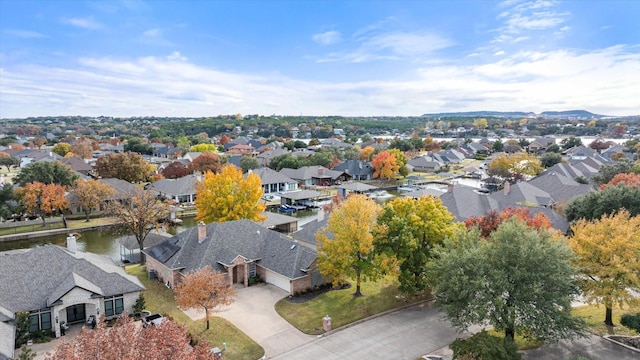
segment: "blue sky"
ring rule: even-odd
[[[640,115],[640,1],[421,1],[270,1],[203,1],[122,1],[0,0],[0,118],[53,115],[122,116],[213,116],[221,114],[338,115],[350,116],[415,115],[426,113],[488,110],[505,111],[534,111],[583,109],[606,115]]]

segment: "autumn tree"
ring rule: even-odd
[[[46,184],[57,184],[63,186],[72,186],[74,182],[79,176],[72,171],[69,167],[57,161],[37,161],[24,166],[14,179],[14,183],[24,186],[25,184],[33,182],[40,182]]]
[[[604,190],[608,187],[613,186],[620,184],[624,184],[628,186],[640,186],[640,174],[628,173],[621,173],[614,176],[612,180],[607,183],[600,186],[600,190]]]
[[[190,173],[198,172],[203,173],[209,171],[215,173],[219,172],[222,166],[221,160],[219,156],[215,154],[208,152],[204,152],[190,163],[189,162],[188,169]]]
[[[597,185],[605,184],[611,181],[617,174],[626,173],[631,173],[640,174],[640,163],[635,163],[627,159],[625,159],[609,165],[605,165],[601,166],[597,173],[592,177],[592,181]]]
[[[394,178],[399,169],[396,156],[395,156],[387,151],[382,151],[372,159],[372,164],[374,171],[373,177],[376,178],[389,180]]]
[[[427,263],[432,257],[434,247],[444,241],[445,237],[453,235],[455,229],[460,227],[455,222],[455,218],[442,203],[439,198],[422,196],[418,200],[408,197],[398,198],[386,203],[377,219],[377,225],[374,232],[376,253],[389,257],[398,263],[400,272],[399,279],[401,291],[412,293],[425,290],[428,286],[427,271]]]
[[[209,350],[209,345],[203,338],[194,343],[185,326],[166,318],[160,325],[146,327],[136,326],[133,318],[125,314],[118,318],[113,326],[108,326],[104,319],[98,322],[95,329],[83,328],[78,335],[70,341],[65,341],[59,344],[52,353],[46,355],[46,360],[74,360],[97,359],[111,360],[130,359],[147,359],[170,360],[174,359],[195,360],[215,360],[215,355]]]
[[[176,304],[183,309],[198,308],[202,308],[205,312],[206,328],[208,331],[210,326],[209,321],[210,311],[214,310],[219,306],[233,303],[235,294],[233,286],[229,282],[229,276],[219,271],[215,271],[208,265],[204,267],[190,272],[182,276],[180,281],[177,285],[175,291]]]
[[[48,142],[47,141],[45,138],[41,137],[37,137],[32,140],[33,145],[37,147],[39,149],[41,149],[43,145],[44,145]]]
[[[263,192],[260,177],[254,173],[249,173],[244,178],[240,169],[232,165],[225,165],[218,174],[207,172],[201,182],[197,180],[195,204],[198,212],[196,217],[197,221],[204,221],[205,223],[220,222],[243,219],[254,220],[265,220],[260,214],[266,209],[266,205],[260,202]]]
[[[469,229],[477,226],[481,232],[481,236],[485,238],[489,237],[491,233],[495,231],[501,223],[514,217],[526,224],[528,226],[537,229],[545,228],[550,230],[552,227],[551,222],[544,213],[532,214],[528,208],[513,208],[509,207],[499,212],[495,211],[489,211],[485,216],[470,217],[464,221],[465,226]]]
[[[151,165],[146,162],[142,156],[136,153],[120,153],[116,154],[109,154],[108,156],[99,158],[96,162],[95,168],[97,173],[103,178],[118,178],[132,183],[145,181],[152,170]]]
[[[373,229],[376,223],[377,216],[380,211],[380,206],[366,196],[358,194],[349,196],[341,202],[337,209],[333,210],[328,219],[327,227],[318,231],[316,237],[318,244],[318,267],[321,273],[330,278],[334,286],[345,282],[347,278],[355,278],[356,282],[355,296],[362,296],[361,289],[361,281],[376,281],[387,269],[385,257],[377,256],[374,250],[374,244]]]
[[[358,159],[364,161],[370,161],[373,153],[374,153],[375,149],[374,148],[370,146],[365,146],[358,154]]]
[[[107,209],[111,214],[117,218],[118,224],[128,232],[134,235],[139,246],[141,252],[144,248],[144,242],[147,236],[150,232],[158,227],[158,223],[160,219],[166,218],[169,213],[169,205],[157,199],[154,192],[136,188],[123,199],[119,201],[112,201],[108,204]],[[144,263],[144,257],[143,255],[140,262]]]
[[[640,215],[640,186],[628,186],[624,184],[619,184],[615,186],[610,186],[600,191],[593,191],[570,200],[565,207],[564,212],[566,219],[571,222],[579,219],[594,220],[598,219],[605,215],[611,214],[616,212],[623,208],[627,210],[631,216],[635,216]]]
[[[431,152],[439,152],[441,149],[441,143],[435,140],[430,136],[427,136],[423,141],[425,150]]]
[[[218,147],[214,144],[202,143],[191,146],[189,149],[190,152],[196,152],[209,153],[216,152]]]
[[[590,221],[581,219],[572,227],[573,235],[570,239],[570,245],[577,257],[575,264],[582,276],[578,277],[583,293],[590,302],[601,303],[605,304],[605,324],[613,327],[612,314],[613,305],[638,304],[638,299],[629,291],[640,291],[640,216],[631,217],[628,211],[622,210],[616,214],[606,215],[599,219]]]
[[[70,152],[83,159],[91,159],[93,156],[93,148],[90,144],[83,142],[79,142],[72,145],[71,144],[71,148]]]
[[[66,208],[68,203],[65,194],[65,188],[56,184],[46,184],[39,182],[26,183],[23,187],[18,187],[15,191],[16,197],[24,207],[27,212],[33,214],[42,213],[40,214],[52,215],[57,212]],[[45,217],[42,215],[43,226],[45,222]]]
[[[571,315],[571,302],[579,293],[574,269],[571,263],[574,254],[564,241],[557,239],[557,234],[546,229],[533,229],[515,218],[501,224],[487,239],[482,238],[478,230],[459,232],[454,238],[445,240],[444,246],[436,251],[436,258],[430,270],[436,302],[454,326],[463,329],[476,324],[491,325],[513,341],[515,333],[530,338],[553,341],[572,337],[581,333],[582,322]]]
[[[64,157],[65,155],[71,151],[71,145],[67,143],[64,142],[60,142],[53,146],[52,151],[57,154]]]
[[[93,210],[103,204],[109,197],[115,193],[115,190],[110,186],[93,179],[89,180],[78,179],[74,184],[74,186],[71,192],[72,198],[75,204],[81,206],[86,216],[86,222],[90,222],[90,215]]]
[[[534,176],[542,172],[542,165],[540,160],[534,155],[529,154],[525,152],[520,152],[511,155],[501,154],[496,157],[488,166],[488,174],[492,176],[498,176],[504,178],[520,178],[524,176]]]
[[[174,179],[183,177],[189,174],[189,170],[184,164],[179,161],[173,161],[164,168],[161,172],[164,178],[170,179]]]

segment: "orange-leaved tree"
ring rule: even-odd
[[[604,190],[608,187],[613,186],[620,184],[624,184],[628,186],[640,186],[640,174],[630,173],[619,173],[612,178],[612,180],[607,183],[600,186],[600,190]]]
[[[65,195],[65,189],[63,186],[55,184],[46,184],[39,182],[31,182],[22,187],[18,187],[16,190],[16,196],[20,201],[28,213],[36,214],[40,212],[49,215],[66,208],[68,203]],[[45,217],[42,215],[43,226],[45,222]]]
[[[329,277],[335,286],[345,282],[347,278],[356,278],[356,289],[355,296],[362,296],[361,289],[361,281],[376,280],[387,270],[382,262],[383,258],[375,255],[374,248],[374,241],[373,230],[376,223],[377,216],[381,209],[379,205],[364,195],[349,195],[341,202],[337,209],[333,210],[327,222],[327,227],[318,231],[316,238],[319,244],[318,249],[318,268],[322,274]]]
[[[115,193],[115,190],[107,184],[100,183],[98,180],[87,180],[79,179],[75,181],[73,190],[71,191],[73,202],[81,207],[86,216],[86,222],[90,222],[90,213],[96,208],[105,203],[108,198]]]
[[[358,154],[358,159],[364,161],[370,161],[371,159],[371,157],[375,150],[374,148],[370,146],[367,146],[360,150]]]
[[[175,296],[177,305],[184,309],[195,308],[201,308],[205,311],[206,325],[207,331],[210,326],[209,321],[210,311],[215,310],[218,306],[231,304],[234,300],[235,292],[229,281],[229,276],[219,271],[215,271],[208,265],[204,267],[188,273],[183,276],[178,283],[175,290]]]
[[[258,221],[266,219],[260,214],[265,211],[266,205],[260,202],[263,192],[261,181],[258,175],[251,172],[244,177],[241,170],[233,165],[226,165],[217,173],[207,172],[202,181],[197,181],[195,204],[198,212],[196,217],[197,221],[202,221],[206,223],[221,222],[243,219]]]
[[[386,179],[388,180],[394,178],[399,169],[396,156],[387,151],[382,151],[372,159],[372,164],[374,171],[373,178]]]
[[[168,319],[156,326],[142,327],[136,325],[133,318],[123,314],[112,327],[108,327],[106,321],[98,321],[96,329],[90,330],[86,327],[82,329],[77,337],[70,341],[63,342],[56,347],[54,351],[46,356],[46,360],[73,360],[96,359],[157,359],[212,360],[216,359],[205,340],[198,338],[197,345],[191,346],[191,338],[185,326]]]
[[[574,264],[582,275],[578,279],[582,290],[588,301],[598,303],[605,303],[605,324],[613,327],[612,314],[613,305],[636,304],[640,301],[629,290],[640,291],[640,216],[631,217],[628,211],[622,209],[615,214],[603,215],[600,219],[589,221],[582,219],[577,221],[572,228],[573,234],[569,243],[576,255],[576,259]]]
[[[188,166],[188,170],[192,173],[196,171],[203,173],[209,171],[215,173],[219,172],[221,168],[221,161],[219,156],[210,152],[204,152],[199,156],[192,161]]]
[[[480,229],[482,237],[487,238],[492,232],[496,230],[501,223],[515,217],[530,227],[537,229],[545,228],[549,229],[552,227],[550,221],[546,215],[541,213],[534,215],[526,208],[507,208],[499,212],[493,211],[489,211],[485,216],[471,217],[464,221],[466,228],[477,227]]]

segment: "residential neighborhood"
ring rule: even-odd
[[[442,216],[446,225],[432,241],[441,248],[460,226],[487,226],[485,222],[503,216],[505,223],[514,214],[533,225],[551,228],[557,236],[570,238],[580,217],[568,214],[585,212],[574,201],[601,193],[617,174],[627,175],[613,186],[637,187],[639,138],[629,126],[629,137],[588,139],[574,136],[534,136],[524,133],[512,138],[464,137],[438,138],[429,121],[419,132],[394,135],[354,134],[348,126],[324,139],[265,138],[257,135],[262,129],[245,129],[213,135],[204,132],[176,139],[157,137],[163,124],[145,120],[130,129],[152,131],[123,137],[61,134],[36,147],[37,134],[26,136],[10,132],[21,127],[11,121],[0,139],[0,156],[8,161],[2,172],[2,242],[10,245],[38,229],[39,236],[67,235],[65,245],[21,246],[1,252],[0,307],[2,311],[0,355],[10,359],[25,351],[15,344],[32,344],[36,334],[54,343],[77,324],[91,327],[93,321],[114,321],[119,314],[141,312],[134,307],[141,294],[148,298],[160,290],[176,292],[182,280],[207,267],[220,274],[223,284],[236,290],[237,300],[219,313],[263,351],[249,355],[254,358],[301,358],[324,355],[311,347],[348,333],[334,331],[352,322],[366,326],[369,316],[396,310],[399,316],[415,307],[429,306],[429,324],[442,309],[437,294],[428,294],[432,284],[402,280],[403,264],[412,256],[398,251],[399,243],[383,251],[382,247],[398,224],[382,213],[396,213],[397,218]],[[323,295],[337,291],[353,293],[356,279],[349,269],[337,270],[346,263],[348,245],[337,250],[342,259],[332,264],[330,244],[354,240],[371,241],[367,255],[376,265],[378,257],[391,256],[379,264],[397,264],[393,268],[380,267],[385,279],[371,273],[364,283],[364,298],[382,296],[366,284],[382,281],[396,294],[392,303],[352,319],[321,320],[326,314],[317,313],[311,325],[287,317],[289,306],[316,298],[332,302]],[[124,237],[113,240],[121,250],[118,259],[81,250],[75,242],[83,230],[72,230],[73,223],[91,225],[108,218],[106,225],[122,228]],[[442,336],[432,345],[413,348],[410,353],[396,347],[401,359],[429,355],[451,357],[449,346],[457,337],[455,329],[467,329],[466,338],[481,330],[438,321]],[[247,319],[259,316],[250,304],[260,300],[262,311],[297,340],[288,344],[265,328],[257,332]],[[214,194],[202,194],[207,177],[218,176],[228,166],[242,178],[217,187]],[[172,311],[194,322],[202,321],[202,311],[174,307]],[[223,342],[210,335],[225,358],[247,358],[238,348],[221,351]],[[222,221],[203,221],[202,206],[217,207]],[[357,200],[354,223],[340,209]],[[405,206],[433,207],[425,213],[404,214]],[[23,334],[17,325],[26,310],[30,326]],[[487,134],[481,129],[458,127],[456,133]],[[344,237],[345,226],[359,226],[360,232]],[[142,233],[127,224],[145,220]],[[111,127],[115,119],[91,119]],[[367,207],[377,214],[366,224]],[[124,218],[112,215],[117,210],[127,209]],[[312,341],[312,335],[325,335],[327,340]],[[238,209],[239,218],[230,217],[230,209]],[[152,218],[145,218],[152,207],[158,213]],[[22,236],[19,228],[32,224]],[[358,342],[357,335],[348,335],[352,342]],[[138,200],[144,197],[153,201],[147,204]],[[378,322],[397,315],[383,315]],[[638,208],[628,207],[634,217]],[[630,292],[640,286],[630,283]],[[547,343],[541,335],[538,346]],[[239,211],[256,207],[257,212]],[[181,226],[186,220],[196,225]],[[403,224],[406,232],[414,225]],[[337,358],[354,358],[344,353]]]

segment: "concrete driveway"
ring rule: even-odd
[[[606,359],[625,360],[635,360],[640,359],[640,353],[626,348],[594,335],[588,335],[587,337],[571,341],[562,341],[556,344],[547,344],[537,349],[523,352],[525,360],[562,359],[568,359],[572,357],[581,356],[587,359],[594,360]]]
[[[414,360],[425,354],[443,354],[449,344],[457,338],[461,336],[431,303],[425,303],[385,314],[330,333],[298,348],[274,357],[274,359],[299,360],[314,359],[332,360],[343,359],[388,359],[392,360],[407,359]]]
[[[275,303],[289,294],[271,284],[261,284],[245,288],[236,288],[236,299],[233,304],[214,314],[229,321],[263,347],[268,358],[281,354],[301,346],[313,340],[315,336],[304,334],[280,317],[275,310]],[[190,310],[184,312],[193,319],[204,319],[204,312]]]

